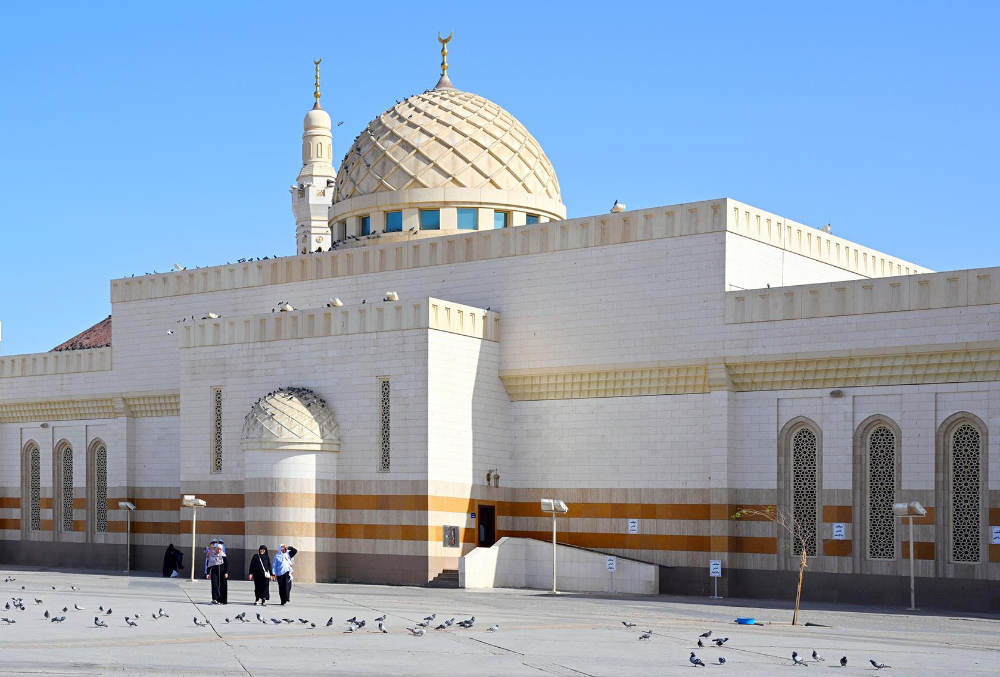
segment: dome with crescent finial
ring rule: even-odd
[[[439,38],[442,43],[442,75],[434,88],[403,98],[369,122],[348,148],[336,173],[330,217],[331,226],[340,225],[341,237],[334,229],[334,239],[343,239],[350,218],[364,219],[368,213],[376,213],[379,219],[393,210],[403,210],[404,228],[411,223],[405,209],[440,210],[440,231],[468,227],[448,215],[449,210],[480,210],[479,229],[483,219],[493,220],[490,210],[510,218],[508,225],[563,219],[566,214],[555,169],[536,138],[511,113],[489,99],[454,87],[448,75],[447,40]],[[371,230],[378,230],[373,215]]]

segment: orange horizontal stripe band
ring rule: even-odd
[[[0,497],[0,509],[4,508],[13,509],[19,509],[21,504],[20,497]]]
[[[914,541],[914,549],[915,559],[920,560],[935,560],[935,546],[934,542],[920,541]],[[909,559],[909,543],[907,539],[901,542],[901,559]]]

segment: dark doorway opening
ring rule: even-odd
[[[496,543],[496,511],[495,506],[479,504],[478,509],[478,547],[490,547]]]

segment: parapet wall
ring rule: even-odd
[[[419,329],[433,329],[494,342],[500,339],[500,317],[498,313],[432,298],[423,298],[415,301],[383,301],[358,305],[288,311],[229,318],[207,319],[183,324],[179,334],[179,347],[186,348],[232,344]]]
[[[889,277],[876,280],[870,279],[726,292],[725,323],[732,324],[840,316],[1000,304],[1000,268],[977,269],[916,274],[908,277]]]
[[[111,301],[115,303],[357,275],[526,255],[728,231],[868,277],[880,277],[900,271],[926,272],[926,269],[729,199],[720,199],[536,224],[497,230],[470,231],[442,237],[381,242],[379,237],[360,247],[192,270],[111,280]]]
[[[0,358],[0,378],[70,374],[111,370],[112,354],[110,346],[101,348],[17,355]]]

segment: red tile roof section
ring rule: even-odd
[[[111,346],[112,340],[112,319],[110,315],[108,317],[91,327],[54,348],[49,352],[62,351],[91,349]]]

